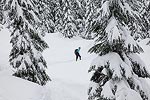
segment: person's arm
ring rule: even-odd
[[[78,54],[80,50],[81,49],[78,49]]]

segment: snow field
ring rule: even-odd
[[[7,68],[9,65],[9,54],[11,49],[10,38],[10,34],[8,30],[6,29],[2,29],[0,32],[0,34],[3,34],[1,38],[0,36],[0,70],[4,69],[8,69]]]
[[[71,39],[57,38],[60,37],[58,34],[48,34],[50,35],[46,36],[46,40],[50,47],[49,49],[45,50],[44,55],[45,58],[47,62],[48,68],[48,72],[52,78],[57,78],[61,79],[75,82],[80,83],[87,83],[89,80],[89,76],[88,71],[90,64],[93,59],[94,55],[89,55],[91,54],[87,53],[89,47],[91,43],[91,41],[84,40],[78,39]],[[82,60],[75,61],[75,57],[74,50],[79,47],[81,47],[81,49],[80,53],[82,57]]]
[[[12,76],[13,72],[9,66],[9,62],[8,61],[9,55],[11,48],[11,44],[9,43],[10,39],[10,35],[8,31],[4,30],[0,32],[5,32],[4,36],[0,39],[1,50],[0,53],[1,58],[0,59],[0,64],[2,70],[4,70],[0,72],[0,100],[61,100],[80,100],[87,99],[87,90],[89,85],[90,75],[89,73],[88,75],[88,70],[91,62],[93,59],[94,55],[87,54],[88,48],[92,45],[92,41],[82,40],[81,38],[67,39],[62,38],[58,33],[54,34],[49,34],[45,37],[46,41],[49,45],[50,48],[44,51],[43,55],[45,58],[47,62],[48,67],[47,72],[52,80],[52,81],[47,84],[46,86],[42,87],[34,83]],[[78,60],[76,63],[75,59],[74,50],[80,46],[81,47],[81,51],[80,51],[82,58],[82,60]],[[7,44],[3,44],[4,41]],[[7,67],[6,70],[5,69],[4,71],[5,67]]]
[[[61,100],[59,99],[66,100],[82,100],[87,99],[87,91],[89,84],[90,76],[91,76],[88,72],[89,67],[91,63],[91,62],[95,56],[95,55],[87,53],[89,48],[93,42],[92,41],[82,40],[81,38],[67,39],[66,39],[62,37],[57,33],[53,34],[48,34],[45,38],[46,42],[49,44],[50,48],[44,51],[44,58],[46,59],[48,67],[48,69],[47,71],[50,76],[52,80],[51,84],[49,85],[51,88],[51,95],[53,99],[54,100]],[[82,60],[75,61],[75,57],[74,50],[79,47],[81,47],[80,53],[82,57]],[[55,96],[58,95],[60,96]]]
[[[50,34],[46,35],[45,39],[48,44],[50,48],[45,50],[43,54],[47,62],[47,66],[48,66],[47,72],[52,80],[52,81],[47,84],[47,85],[43,87],[31,82],[12,76],[12,71],[9,67],[9,63],[8,61],[9,55],[11,48],[11,44],[9,43],[10,39],[10,35],[8,31],[8,30],[3,29],[1,32],[6,34],[3,34],[3,37],[0,37],[0,47],[1,45],[0,52],[0,100],[83,100],[87,99],[87,90],[89,86],[89,81],[91,76],[88,72],[88,70],[90,66],[92,61],[96,56],[97,55],[87,53],[88,49],[92,46],[93,42],[93,41],[84,40],[80,38],[66,39],[57,33],[53,34]],[[149,58],[150,56],[150,47],[146,46],[145,45],[147,40],[145,40],[139,43],[143,47],[145,52],[140,54],[141,59],[147,64],[145,65],[150,66]],[[79,47],[81,47],[81,49],[80,53],[82,57],[82,60],[78,60],[76,63],[75,59],[74,50]],[[149,79],[146,80],[150,83]],[[148,67],[148,71],[150,68]]]

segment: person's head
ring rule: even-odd
[[[81,47],[78,48],[81,49]]]

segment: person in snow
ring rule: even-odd
[[[79,53],[79,52],[81,48],[80,46],[77,50],[76,48],[74,52],[76,56],[76,62],[78,59],[78,57],[81,61],[81,57]]]

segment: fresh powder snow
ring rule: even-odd
[[[46,42],[49,44],[49,48],[44,51],[43,55],[46,60],[47,64],[48,67],[47,72],[52,80],[44,86],[41,86],[23,79],[12,76],[13,70],[9,66],[9,60],[8,62],[9,55],[11,48],[11,46],[9,42],[10,40],[10,34],[8,30],[7,29],[3,29],[0,33],[3,33],[1,37],[0,38],[0,47],[1,45],[0,52],[0,100],[86,100],[88,97],[88,89],[91,75],[87,72],[90,66],[93,59],[97,57],[96,55],[87,53],[88,49],[92,46],[93,42],[93,40],[84,40],[78,37],[73,38],[71,39],[67,39],[63,37],[58,33],[48,34],[45,37]],[[143,60],[146,65],[146,66],[150,66],[149,57],[150,57],[149,50],[150,52],[150,47],[146,45],[147,40],[143,40],[140,44],[144,49],[144,53],[140,55],[141,59]],[[74,50],[79,47],[81,47],[80,53],[82,57],[82,60],[75,61],[75,59]],[[139,95],[131,90],[128,90],[124,92],[128,95],[127,96],[126,98],[130,98],[132,94],[137,94],[135,98],[132,99],[137,100],[142,100],[140,99],[136,99]],[[122,92],[117,91],[119,96],[117,98],[116,96],[117,100],[120,100]],[[110,91],[106,95],[112,96]],[[106,83],[107,84],[105,88],[109,90],[108,84]],[[121,86],[120,89],[126,89],[126,87],[122,88]],[[107,91],[103,91],[105,95]],[[150,80],[147,79],[147,80],[150,84]],[[100,62],[93,62],[96,63],[102,63]],[[148,67],[149,71],[150,69],[149,67]],[[145,84],[144,82],[143,80],[143,84]],[[96,88],[96,83],[95,86]]]
[[[0,72],[0,100],[61,100],[82,100],[87,99],[87,92],[89,84],[90,79],[90,75],[88,72],[89,67],[91,62],[95,56],[95,55],[87,53],[89,47],[91,47],[93,43],[93,41],[84,40],[80,38],[67,39],[62,37],[59,33],[47,34],[45,37],[46,42],[49,44],[49,49],[46,49],[43,54],[47,62],[47,66],[48,66],[47,72],[52,80],[53,81],[48,82],[46,86],[42,87],[34,83],[12,76],[13,70],[13,69],[9,67],[9,61],[8,61],[10,49],[11,49],[11,45],[9,44],[10,38],[10,34],[8,30],[5,29],[0,32],[5,32],[2,37],[0,37],[1,43],[0,41],[1,48],[0,57],[0,67],[2,68]],[[75,57],[74,50],[79,47],[81,47],[80,53],[82,57],[82,60],[75,61]],[[5,40],[5,45],[4,43]]]

